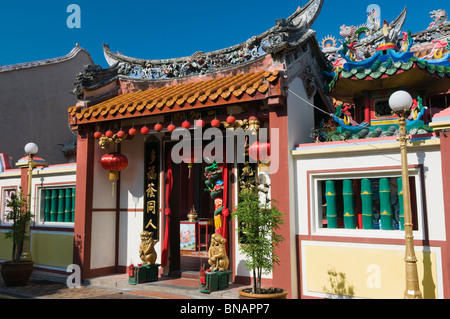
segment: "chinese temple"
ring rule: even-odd
[[[310,123],[314,122],[314,108],[310,105],[319,103],[323,108],[331,107],[323,89],[327,63],[311,27],[323,6],[323,0],[312,0],[286,18],[278,20],[273,28],[242,43],[215,52],[197,52],[187,57],[159,60],[149,60],[133,58],[112,51],[107,44],[102,47],[110,68],[91,66],[78,75],[75,89],[79,102],[68,109],[68,122],[77,135],[77,171],[74,262],[81,265],[84,278],[122,271],[130,264],[139,262],[138,250],[141,230],[151,232],[157,263],[161,265],[160,276],[172,276],[189,270],[198,272],[204,264],[208,265],[206,256],[210,235],[218,232],[225,240],[233,282],[249,283],[251,275],[243,265],[244,261],[238,250],[238,236],[235,222],[230,213],[236,205],[240,179],[249,169],[249,161],[239,162],[235,159],[209,162],[201,156],[212,139],[201,135],[212,127],[224,135],[229,130],[267,130],[272,153],[280,156],[269,164],[252,166],[260,174],[265,174],[272,184],[271,197],[278,201],[278,209],[284,213],[283,231],[285,239],[278,249],[281,264],[265,279],[268,285],[275,283],[296,296],[296,259],[290,248],[294,243],[291,220],[291,200],[293,196],[292,164],[290,152],[295,145],[309,140]],[[181,128],[194,136],[194,128],[200,128],[200,140],[192,145],[192,155],[183,155],[182,161],[176,162],[173,157],[178,141],[170,138]],[[271,171],[276,161],[278,166]]]
[[[82,280],[118,273],[131,273],[129,283],[140,284],[139,272],[145,272],[151,282],[162,277],[192,277],[206,280],[205,271],[226,273],[226,281],[249,285],[253,277],[239,248],[245,235],[238,220],[233,215],[250,176],[263,177],[265,197],[275,200],[283,220],[279,233],[284,238],[275,251],[279,261],[271,272],[263,274],[262,285],[286,289],[288,298],[318,299],[349,298],[393,299],[402,298],[405,291],[405,226],[411,227],[421,296],[428,299],[446,299],[450,297],[449,244],[450,228],[450,24],[446,10],[435,10],[429,13],[431,21],[427,29],[415,33],[404,29],[409,9],[400,10],[393,21],[382,20],[381,7],[369,5],[365,23],[355,26],[343,25],[338,31],[340,39],[330,35],[318,42],[313,26],[324,4],[324,0],[308,0],[288,17],[276,20],[273,27],[238,44],[212,52],[195,52],[190,56],[167,59],[144,59],[127,56],[104,44],[103,51],[108,67],[104,68],[89,61],[82,71],[74,70],[76,85],[70,89],[77,101],[67,103],[63,121],[77,139],[63,148],[68,151],[63,164],[35,168],[31,180],[31,209],[35,217],[31,229],[31,250],[36,269],[65,273],[67,265],[80,265]],[[20,187],[27,188],[27,167],[14,169],[5,154],[0,153],[0,185],[2,206]],[[411,97],[411,107],[405,110],[406,138],[398,115],[391,110],[390,97],[398,91],[406,91]],[[49,68],[88,54],[78,48],[66,58],[49,62]],[[404,195],[409,188],[412,223],[406,222]],[[5,260],[10,249],[6,241],[0,241],[0,257]],[[3,208],[0,232],[10,228]],[[0,67],[0,76],[8,75],[11,70]],[[402,138],[407,147],[400,148]],[[222,257],[211,258],[213,252]]]

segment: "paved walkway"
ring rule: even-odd
[[[135,285],[129,284],[127,274],[122,274],[112,275],[89,279],[79,288],[68,288],[66,282],[67,276],[50,274],[45,272],[34,271],[32,276],[26,286],[18,287],[6,287],[0,275],[0,299],[15,298],[50,299],[238,299],[238,290],[242,285],[230,284],[228,288],[220,291],[215,291],[209,294],[199,292],[198,279],[160,277],[158,281],[154,282]]]

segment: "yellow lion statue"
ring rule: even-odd
[[[209,256],[208,262],[212,271],[224,271],[228,269],[229,265],[229,259],[226,253],[225,245],[226,241],[219,233],[215,233],[211,235],[211,243],[208,252],[208,258]]]
[[[152,265],[156,264],[155,263],[157,258],[157,254],[154,247],[158,240],[153,240],[153,232],[145,231],[145,230],[140,233],[141,241],[141,243],[139,249],[139,254],[143,264]]]

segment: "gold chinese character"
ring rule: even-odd
[[[155,193],[158,191],[152,186],[156,186],[152,183],[149,183],[146,191],[147,195],[148,198],[152,198],[156,197]]]
[[[147,174],[147,179],[151,180],[155,180],[157,177],[156,168],[153,164],[153,166],[149,167]]]
[[[153,201],[148,201],[147,204],[147,213],[157,214],[156,213],[156,201],[152,200]]]
[[[149,164],[153,164],[155,162],[156,156],[155,151],[156,150],[152,149],[150,155],[150,160]]]
[[[146,229],[150,226],[152,226],[152,228],[156,230],[158,228],[154,225],[153,225],[152,220],[149,220],[149,221],[145,228]]]

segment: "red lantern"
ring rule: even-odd
[[[231,115],[227,117],[226,122],[231,125],[234,125],[236,121],[236,118],[233,116]]]
[[[119,153],[114,152],[109,154],[104,155],[101,159],[101,164],[103,168],[110,171],[109,179],[112,180],[118,180],[119,175],[119,171],[120,171],[126,168],[128,164],[128,158],[123,155]]]
[[[155,131],[160,132],[163,130],[163,125],[159,123],[157,123],[156,125],[155,123],[154,129]]]
[[[219,120],[217,119],[213,119],[211,122],[211,126],[216,127],[220,127],[220,123],[221,124]]]
[[[266,162],[270,160],[270,143],[259,143],[258,141],[254,143],[249,147],[249,155],[253,160],[257,161]]]
[[[196,127],[202,127],[202,129],[205,125],[205,121],[204,121],[201,119],[200,119],[196,121],[195,124]]]
[[[186,129],[190,129],[191,125],[189,121],[185,120],[187,121],[185,121],[182,123],[182,127]]]
[[[117,137],[122,138],[122,139],[126,138],[127,134],[125,131],[121,130],[118,132],[117,133]]]
[[[114,132],[110,130],[108,130],[105,134],[106,137],[111,138],[114,136]]]
[[[173,124],[170,124],[167,128],[168,132],[173,132],[176,128],[177,127]]]
[[[141,128],[141,133],[145,135],[149,134],[150,130],[148,127],[145,126]]]
[[[104,135],[100,132],[98,131],[94,133],[94,138],[99,139]]]
[[[128,132],[129,135],[132,136],[136,136],[138,132],[137,131],[134,127],[132,128],[130,128]]]

